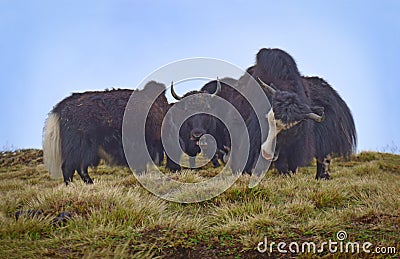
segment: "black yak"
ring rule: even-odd
[[[267,105],[266,99],[259,85],[254,81],[253,85],[258,91],[247,91],[247,89],[239,89],[237,80],[230,78],[224,78],[211,81],[207,83],[198,91],[194,91],[188,92],[185,96],[191,96],[196,94],[207,93],[225,100],[224,102],[210,102],[202,103],[202,105],[208,107],[208,111],[217,116],[213,116],[206,114],[196,114],[185,121],[181,128],[180,135],[183,143],[185,154],[188,148],[195,147],[193,150],[192,164],[194,164],[194,157],[200,150],[200,146],[203,152],[205,148],[200,141],[196,147],[195,138],[207,134],[212,135],[216,143],[216,154],[211,160],[216,168],[219,164],[217,158],[218,156],[224,163],[228,162],[229,157],[233,155],[229,165],[234,173],[245,171],[250,173],[253,165],[254,157],[258,155],[250,146],[248,154],[243,154],[245,147],[244,138],[247,134],[243,133],[247,123],[245,118],[249,117],[252,112],[257,119],[257,116],[253,108],[245,97],[258,100],[259,94]],[[176,94],[171,87],[172,94],[177,100],[183,99]],[[261,130],[259,130],[259,141],[261,144]],[[253,158],[249,158],[247,164],[245,160],[246,155]],[[235,148],[231,147],[232,142],[236,144]],[[200,132],[196,136],[192,133]],[[224,106],[230,103],[231,107]],[[233,136],[236,141],[231,141]],[[258,97],[253,96],[258,94]],[[262,108],[268,109],[263,106]],[[258,120],[256,122],[258,126]],[[236,152],[231,151],[236,150]]]
[[[259,85],[255,83],[249,83],[249,74],[252,68],[249,68],[246,74],[238,80],[227,78],[221,80],[221,90],[216,94],[233,105],[245,122],[249,135],[250,147],[246,164],[243,167],[242,162],[237,156],[243,156],[242,152],[237,152],[238,155],[233,157],[230,165],[233,172],[236,173],[242,170],[245,172],[250,174],[254,168],[260,153],[261,137],[261,127],[255,111],[249,101],[243,94],[244,92],[251,93],[257,93],[251,89],[244,89],[254,87],[259,88]],[[230,154],[231,146],[231,140],[226,126],[222,123],[217,123],[217,135],[216,137],[220,144],[219,145],[220,152],[225,153],[225,162]],[[203,86],[202,91],[213,92],[216,88],[216,81],[212,81]],[[239,150],[243,149],[244,142],[237,145]],[[228,114],[227,116],[230,120],[234,119],[233,114]],[[261,171],[260,167],[257,173],[258,175]],[[268,126],[265,122],[262,126]],[[266,111],[270,107],[265,107]],[[262,168],[266,170],[266,165]],[[239,141],[247,141],[243,139]]]
[[[125,157],[122,140],[122,125],[125,108],[129,99],[132,94],[146,96],[146,92],[152,91],[156,88],[164,90],[163,94],[158,96],[151,108],[146,123],[146,143],[151,157],[156,164],[160,164],[164,156],[163,148],[161,142],[161,125],[163,117],[170,107],[164,94],[165,85],[151,81],[141,90],[134,90],[123,89],[75,93],[58,103],[48,115],[43,132],[43,144],[44,162],[53,178],[63,176],[65,184],[71,182],[76,170],[85,183],[93,183],[88,173],[88,166],[97,166],[102,158],[106,163],[126,166],[127,162]],[[146,163],[150,161],[142,161]]]
[[[215,138],[217,131],[217,119],[209,114],[203,112],[194,114],[184,121],[179,129],[179,138],[181,147],[184,153],[186,153],[189,157],[189,164],[190,168],[195,168],[195,156],[203,151],[207,151],[207,147],[212,143],[204,137],[207,134],[211,135]],[[220,82],[218,80],[216,89],[212,92],[208,92],[203,90],[198,91],[196,90],[191,91],[180,97],[174,90],[173,84],[171,84],[171,93],[174,98],[180,102],[173,104],[180,109],[187,111],[195,111],[201,108],[209,109],[211,111],[210,103],[203,95],[197,99],[193,99],[193,102],[183,102],[185,97],[193,96],[199,94],[209,93],[212,97],[219,93],[221,86]],[[209,157],[215,168],[220,166],[220,165],[216,154],[208,154],[205,152]],[[217,145],[220,143],[214,143]]]
[[[200,91],[204,92],[213,93],[231,103],[233,99],[240,95],[240,94],[233,86],[237,85],[238,81],[235,79],[227,77],[228,78],[223,78],[219,80],[213,80],[205,84],[200,90]],[[217,144],[217,155],[225,164],[228,160],[231,147],[231,142],[229,133],[228,129],[224,123],[220,120],[216,118],[212,118],[215,120],[216,128],[214,139],[215,137]],[[217,91],[218,87],[221,88]],[[244,117],[245,115],[240,114]]]
[[[278,171],[285,174],[296,171],[299,166],[304,166],[310,163],[313,157],[317,157],[317,179],[329,179],[328,167],[330,155],[342,155],[347,156],[353,152],[356,142],[356,135],[353,118],[346,104],[334,90],[323,80],[316,78],[301,77],[294,60],[289,54],[279,49],[261,49],[257,55],[257,62],[252,72],[252,76],[258,80],[271,102],[272,109],[267,116],[269,124],[276,124],[275,133],[270,132],[261,147],[262,156],[268,160],[276,159],[275,164]],[[276,137],[276,150],[272,149],[272,144]]]

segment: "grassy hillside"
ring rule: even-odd
[[[102,165],[90,172],[95,184],[86,186],[76,174],[73,185],[65,186],[61,180],[51,180],[42,162],[42,152],[38,150],[21,150],[19,152],[0,152],[0,258],[22,257],[27,258],[41,257],[72,258],[114,257],[119,258],[130,257],[202,258],[214,257],[241,258],[256,258],[269,255],[276,257],[285,256],[295,256],[290,251],[286,254],[279,253],[275,244],[272,253],[258,253],[256,246],[267,237],[269,242],[314,242],[318,244],[328,240],[337,241],[336,232],[343,230],[347,232],[346,242],[371,242],[374,247],[395,247],[397,253],[390,256],[399,256],[400,246],[400,155],[364,152],[353,157],[351,161],[333,160],[332,165],[332,179],[328,181],[314,181],[315,165],[302,169],[293,177],[284,177],[271,170],[258,186],[252,189],[247,188],[248,176],[243,176],[229,189],[221,195],[208,201],[192,204],[181,204],[164,201],[142,188],[128,168],[112,168]],[[208,168],[203,170],[182,172],[173,177],[183,181],[198,181],[216,174],[216,169]],[[347,256],[357,258],[360,254],[333,254],[326,251],[317,254],[309,253],[299,255],[308,258],[320,256],[337,257]],[[55,219],[60,212],[68,212],[72,216]],[[379,256],[385,257],[389,255],[368,254],[368,256]]]

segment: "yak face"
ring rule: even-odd
[[[272,111],[276,126],[276,135],[278,135],[281,131],[288,130],[298,124],[302,121],[306,119],[312,119],[316,121],[322,121],[323,117],[323,107],[311,107],[305,103],[301,101],[297,94],[284,91],[277,91],[272,100]]]
[[[215,121],[212,116],[207,114],[200,113],[198,114],[193,115],[186,120],[185,120],[180,129],[180,136],[184,136],[185,141],[189,140],[191,141],[198,142],[203,135],[209,133],[215,129]]]
[[[324,107],[311,107],[296,93],[276,90],[259,79],[260,84],[271,97],[272,109],[268,112],[267,117],[269,128],[268,136],[266,140],[262,145],[262,155],[265,159],[270,160],[278,158],[274,155],[273,144],[275,139],[280,133],[285,132],[289,133],[290,130],[295,135],[297,134],[295,126],[308,119],[320,122],[324,119]]]
[[[179,135],[182,141],[181,144],[182,149],[190,156],[195,156],[203,150],[201,149],[207,149],[208,146],[212,144],[206,136],[214,135],[216,131],[216,122],[214,118],[210,115],[206,114],[197,114],[188,118],[182,125],[179,132]]]
[[[204,113],[196,113],[185,120],[180,128],[179,133],[182,148],[188,155],[193,156],[201,152],[200,147],[207,147],[207,138],[201,138],[206,134],[215,135],[216,129],[217,119],[211,115],[203,112]],[[182,98],[175,93],[172,83],[171,86],[171,93],[174,98],[180,101],[179,104],[179,108],[187,112],[200,110],[212,113],[213,108],[208,95],[212,98],[218,94],[221,90],[221,85],[218,79],[217,82],[217,87],[214,93],[209,93],[206,91],[193,91],[186,93]],[[181,101],[186,97],[191,96],[199,94],[195,98],[191,98],[189,102]]]

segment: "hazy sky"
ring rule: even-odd
[[[134,88],[149,74],[161,66],[180,59],[194,57],[211,57],[225,60],[245,69],[254,63],[256,54],[261,47],[278,47],[284,49],[294,57],[302,74],[322,76],[334,87],[348,104],[354,115],[359,139],[358,150],[383,150],[385,146],[400,148],[399,118],[400,96],[400,1],[389,1],[221,1],[80,1],[0,0],[0,108],[2,112],[0,132],[0,149],[41,147],[42,130],[47,114],[54,105],[73,92],[117,87]],[[186,89],[178,88],[177,93],[183,93]]]

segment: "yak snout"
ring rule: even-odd
[[[203,129],[196,128],[196,129],[191,130],[190,136],[191,140],[199,141],[197,140],[201,139],[199,138],[207,132]]]

